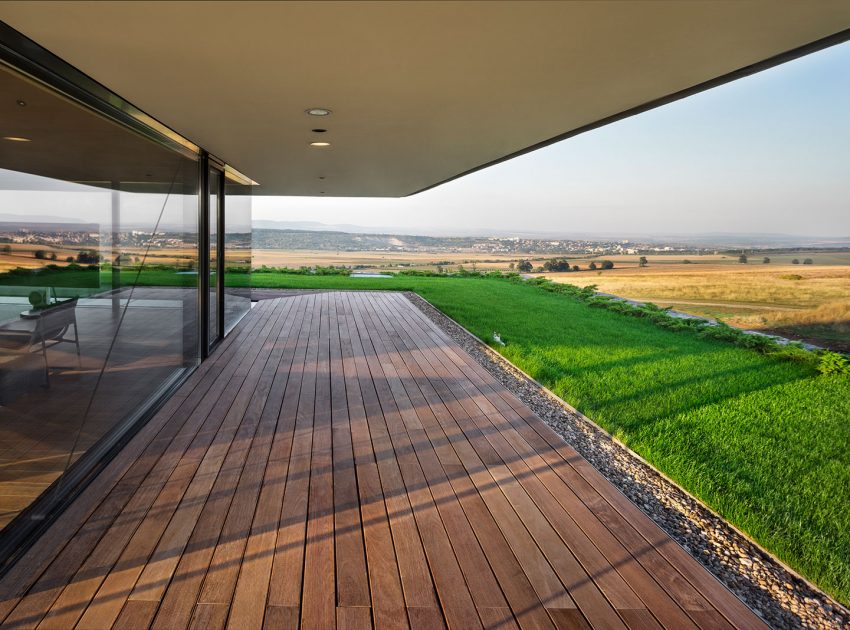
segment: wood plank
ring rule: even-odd
[[[452,465],[461,463],[448,442],[444,441],[440,435],[434,438],[428,428],[444,422],[434,414],[440,414],[441,408],[432,406],[433,400],[427,401],[418,397],[413,402],[424,415],[422,424],[437,457],[427,457],[419,462],[433,497],[469,588],[474,603],[477,608],[502,608],[507,606],[503,593],[464,513],[442,466],[446,464]],[[382,328],[385,334],[391,334],[383,321],[372,309],[365,311],[366,316],[370,318],[376,330]]]
[[[313,418],[311,468],[308,506],[306,544],[304,554],[304,582],[301,605],[302,627],[322,629],[333,626],[336,619],[336,600],[333,478],[331,388],[330,375],[330,323],[328,294],[322,294],[319,300],[321,306],[317,356],[315,400]]]
[[[125,604],[114,625],[123,630],[146,630],[150,625],[157,611],[158,605],[158,601],[150,600],[128,600]]]
[[[228,613],[228,605],[219,603],[200,603],[195,607],[189,627],[192,630],[217,630],[224,627]]]
[[[148,513],[118,558],[117,565],[108,574],[77,624],[79,628],[98,628],[112,625],[183,498],[185,494],[194,495],[194,487],[199,485],[198,496],[202,496],[212,484],[240,424],[244,419],[244,413],[262,371],[263,363],[255,361],[278,318],[273,316],[265,326],[262,342],[254,347],[223,388],[214,408],[207,412],[214,428],[200,432],[174,470]]]
[[[418,533],[413,522],[408,497],[399,491],[387,445],[375,445],[369,428],[375,426],[374,418],[370,423],[369,415],[374,416],[376,412],[370,375],[363,356],[362,345],[353,320],[351,304],[343,299],[343,316],[339,318],[340,324],[342,358],[356,471],[373,611],[376,626],[407,627],[406,598],[424,601],[435,601],[430,578],[423,569],[425,559]],[[391,503],[386,503],[384,499],[385,488],[389,490]],[[380,454],[380,465],[384,473],[382,478],[376,451]],[[369,413],[363,396],[369,396]]]
[[[127,474],[100,505],[90,521],[74,536],[28,595],[6,621],[19,622],[28,615],[35,619],[38,610],[42,616],[52,605],[56,616],[56,627],[68,627],[68,621],[63,619],[65,615],[76,621],[115,562],[129,536],[133,533],[170,476],[174,474],[178,464],[195,442],[200,430],[206,427],[215,427],[222,418],[209,416],[216,398],[205,404],[203,397],[210,389],[202,389],[187,397],[177,410],[186,414],[185,423],[175,422],[176,435],[166,429],[163,434],[149,444],[143,466],[130,468]],[[250,351],[263,338],[258,338],[235,355],[239,358],[212,379],[211,387],[222,386],[228,382],[239,367],[251,362]],[[133,492],[131,496],[124,497],[124,488]],[[45,619],[46,628],[54,622]],[[267,318],[258,322],[265,327]],[[97,496],[86,492],[85,498]]]
[[[531,585],[496,522],[461,464],[454,465],[450,464],[442,464],[453,490],[459,498],[480,543],[508,599],[518,613],[523,627],[551,627],[552,625]],[[530,566],[529,561],[534,559],[535,547],[520,546],[520,557],[525,566]],[[400,420],[395,423],[404,426]]]
[[[269,456],[270,443],[274,435],[277,419],[295,350],[295,344],[303,318],[303,311],[299,301],[293,300],[290,314],[282,329],[282,334],[285,338],[283,345],[275,350],[269,360],[272,364],[280,356],[262,413],[257,431],[247,453],[244,448],[231,450],[189,541],[163,599],[153,627],[184,627],[188,622],[227,515],[241,479],[254,476],[245,474],[245,468],[265,466]]]
[[[303,578],[305,541],[307,530],[308,504],[310,482],[314,415],[316,390],[316,372],[318,360],[319,311],[321,305],[314,294],[308,297],[308,306],[313,312],[299,396],[295,413],[295,427],[280,523],[278,529],[267,603],[274,606],[293,606],[300,607]]]
[[[372,625],[371,616],[371,607],[358,606],[345,606],[336,608],[336,626],[337,630],[366,630],[371,629]]]
[[[554,607],[575,607],[574,603],[549,563],[528,533],[522,520],[511,508],[505,496],[492,490],[498,486],[490,474],[489,467],[498,465],[500,461],[492,454],[488,454],[486,445],[480,445],[477,451],[467,442],[454,442],[458,455],[492,514],[503,530],[509,532],[509,539],[513,547],[516,557],[525,563],[523,568],[536,590],[541,601]]]
[[[300,620],[299,608],[286,606],[268,606],[266,609],[264,627],[270,630],[281,630],[298,629]]]
[[[390,363],[379,362],[377,358],[385,350],[379,345],[375,346],[377,333],[374,329],[364,337],[363,330],[369,331],[370,322],[361,317],[366,306],[361,304],[354,318],[360,332],[372,376],[384,415],[390,414],[386,422],[393,422],[390,418],[398,413],[407,429],[407,436],[399,432],[391,435],[395,457],[398,461],[413,513],[429,563],[442,609],[449,625],[461,627],[476,627],[481,625],[467,585],[421,467],[422,458],[436,458],[409,399],[398,383]]]
[[[222,471],[226,474],[232,470],[241,468],[242,473],[240,483],[246,478],[253,480],[256,475],[255,471],[264,469],[266,449],[262,440],[255,440],[261,414],[269,395],[273,379],[283,352],[283,343],[289,331],[289,327],[286,323],[289,308],[281,308],[273,326],[280,331],[268,337],[240,392],[241,401],[238,396],[228,413],[240,417],[238,430],[214,479],[205,479],[203,473],[199,470],[159,543],[156,550],[144,569],[128,599],[155,601],[161,600],[196,525],[209,496],[212,496]],[[263,354],[267,357],[263,363]]]
[[[309,313],[302,314],[299,333],[286,381],[283,399],[276,409],[270,407],[269,422],[276,421],[276,428],[257,508],[252,524],[234,593],[229,624],[233,627],[258,627],[263,620],[264,608],[256,603],[267,600],[284,497],[290,457],[294,436],[297,405],[303,379],[304,367],[314,314],[311,308]],[[302,307],[305,312],[309,304],[304,300]]]
[[[357,489],[356,469],[347,399],[343,352],[343,343],[350,347],[350,342],[343,301],[336,299],[331,302],[330,347],[330,371],[332,403],[334,524],[336,548],[336,564],[337,602],[338,608],[359,610],[371,607],[371,601]],[[368,610],[368,619],[371,626],[371,610]]]
[[[411,499],[405,489],[401,471],[390,440],[378,395],[375,390],[363,350],[363,345],[356,328],[353,317],[345,323],[355,355],[354,366],[359,378],[357,382],[364,406],[365,425],[360,429],[368,434],[368,441],[363,437],[362,445],[370,444],[376,463],[393,539],[406,607],[438,608],[437,599],[426,556],[411,504]]]

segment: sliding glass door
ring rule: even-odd
[[[220,228],[220,223],[223,217],[223,197],[222,192],[223,174],[221,170],[211,162],[208,171],[208,216],[207,223],[208,245],[208,311],[207,315],[208,327],[207,343],[210,350],[222,336],[223,327],[222,316],[223,292],[220,286],[223,277],[222,260],[221,254],[223,247],[220,241],[223,232]]]
[[[89,470],[89,463],[98,461],[179,378],[198,363],[198,263],[199,154],[175,151],[62,96],[10,68],[0,65],[0,276],[0,557],[18,541],[7,536],[10,522],[38,523]]]
[[[51,85],[76,85],[36,64],[21,73],[0,54],[0,247],[0,569],[24,548],[26,539],[48,523],[199,363],[250,308],[251,216],[251,181],[170,130],[147,127],[115,94],[104,100],[79,87],[59,94]],[[77,71],[63,67],[70,77]]]

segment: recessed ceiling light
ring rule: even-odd
[[[20,99],[19,98],[16,102],[18,106],[23,107],[25,107],[27,104],[24,100]]]
[[[324,108],[311,108],[306,110],[306,114],[313,116],[327,116],[331,114],[331,110]]]
[[[326,147],[330,146],[330,142],[312,142],[311,141],[310,146],[317,147]]]
[[[319,128],[314,129],[310,130],[315,133],[323,133],[327,132],[327,129]]]
[[[324,180],[325,178],[325,176],[319,176],[318,179],[320,180]]]
[[[28,142],[32,141],[28,138],[20,137],[8,136],[4,136],[3,139],[8,141],[19,142]]]

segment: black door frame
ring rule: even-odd
[[[225,202],[224,189],[225,163],[204,151],[200,163],[201,197],[199,227],[199,291],[201,356],[202,360],[207,358],[224,336],[224,244]],[[209,173],[213,169],[219,172],[218,183],[216,217],[216,247],[215,276],[216,304],[211,304],[210,297],[210,256],[211,249],[210,230],[211,209],[210,204],[211,183]],[[217,325],[217,333],[214,339],[210,339],[209,316],[214,308]]]

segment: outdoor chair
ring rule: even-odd
[[[34,326],[32,330],[12,329],[0,329],[0,357],[4,357],[10,361],[21,356],[27,356],[40,351],[44,364],[45,387],[49,387],[49,365],[47,352],[48,348],[61,343],[74,343],[76,350],[78,364],[81,368],[81,359],[78,330],[76,318],[76,306],[79,299],[75,298],[56,306],[41,310],[34,319]],[[69,336],[71,325],[74,329],[73,337]]]

